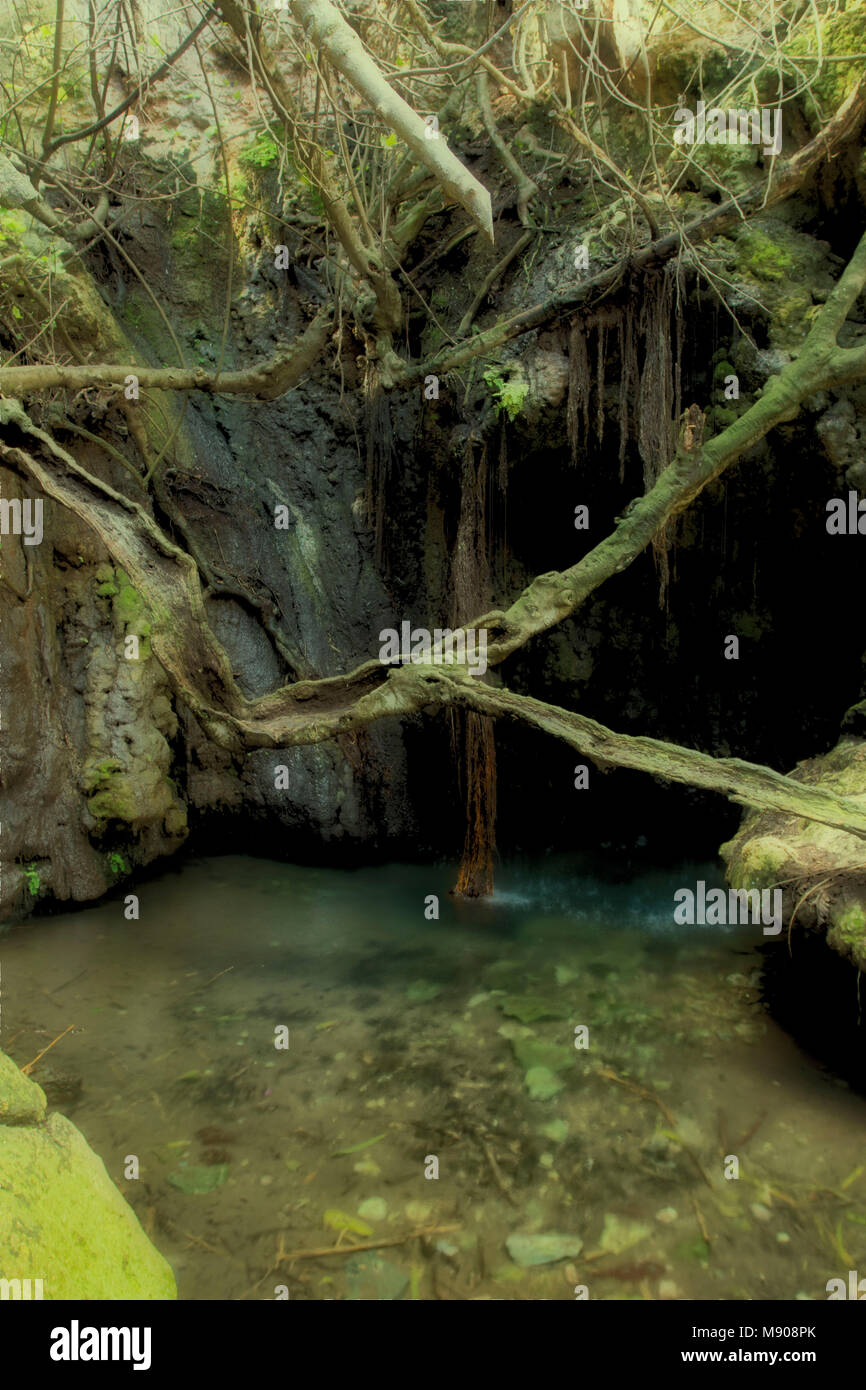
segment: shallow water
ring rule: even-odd
[[[448,896],[454,870],[396,866],[341,871],[232,857],[186,861],[140,887],[141,920],[125,921],[122,900],[18,928],[0,940],[3,1048],[24,1065],[70,1024],[75,1026],[32,1070],[54,1104],[77,1123],[175,1270],[182,1299],[271,1299],[283,1285],[291,1298],[572,1299],[579,1284],[594,1298],[745,1299],[826,1298],[826,1280],[866,1266],[866,1178],[861,1170],[866,1102],[808,1060],[764,1011],[760,998],[761,928],[674,927],[673,891],[700,878],[720,883],[715,866],[690,865],[635,877],[592,878],[574,859],[506,867],[492,903],[458,904]],[[568,1237],[575,1252],[553,1264],[524,1269],[509,1255],[508,1236],[550,1232]],[[440,921],[425,920],[425,899],[439,895]],[[739,1158],[739,1179],[725,1179],[725,1155]],[[139,1157],[139,1180],[123,1177],[128,1155]],[[575,1049],[575,1027],[588,1027],[588,1048]],[[273,1045],[279,1027],[288,1028],[288,1049]],[[381,1253],[348,1250],[379,1239]],[[337,1245],[335,1255],[296,1255]]]

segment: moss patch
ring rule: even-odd
[[[42,1279],[45,1300],[151,1300],[176,1298],[176,1284],[169,1265],[147,1239],[135,1215],[114,1186],[104,1166],[74,1125],[65,1116],[54,1114],[40,1127],[0,1125],[0,1247],[3,1251],[3,1274],[5,1278]]]

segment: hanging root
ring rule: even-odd
[[[454,896],[488,897],[493,892],[493,865],[495,846],[496,786],[496,762],[493,720],[473,711],[457,711],[452,726],[452,743],[465,805],[466,825],[463,852]],[[452,572],[453,611],[451,624],[456,628],[479,605],[488,606],[490,597],[490,564],[488,528],[488,463],[486,447],[482,447],[477,457],[470,443],[464,460],[461,490],[461,506]],[[495,481],[501,485],[503,458],[501,453]]]
[[[492,894],[494,883],[496,788],[496,758],[493,720],[469,710],[463,717],[463,736],[465,755],[466,814],[466,833],[457,884],[453,891],[455,896],[470,897],[484,897]]]

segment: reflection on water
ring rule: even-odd
[[[3,1047],[22,1065],[71,1024],[75,1027],[33,1070],[54,1105],[75,1120],[177,1273],[181,1298],[272,1299],[280,1285],[300,1299],[573,1299],[578,1284],[593,1298],[744,1299],[826,1298],[826,1280],[866,1266],[866,1175],[861,1167],[865,1102],[811,1064],[764,1013],[759,996],[761,928],[674,927],[674,889],[720,879],[712,865],[603,879],[553,859],[503,871],[495,901],[468,905],[448,897],[453,871],[404,866],[338,872],[236,857],[189,862],[140,887],[140,921],[125,921],[122,900],[18,929],[2,939]],[[123,1178],[128,1155],[140,1160],[139,1181]],[[439,897],[440,919],[427,920],[431,894]]]

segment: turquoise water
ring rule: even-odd
[[[722,881],[713,864],[599,878],[575,858],[504,867],[491,903],[459,903],[447,896],[454,870],[395,865],[344,872],[235,857],[181,863],[139,887],[140,919],[125,921],[122,899],[15,929],[1,940],[3,1047],[22,1065],[73,1024],[32,1072],[54,1104],[78,1124],[176,1272],[182,1299],[294,1298],[573,1299],[576,1285],[595,1298],[735,1299],[824,1298],[826,1281],[866,1265],[866,1191],[861,1166],[866,1103],[807,1059],[764,1011],[760,994],[760,928],[674,927],[675,888]],[[554,1232],[561,1259],[531,1268],[517,1262]],[[140,1158],[139,1181],[122,1176],[130,1153]],[[424,918],[431,894],[439,897],[439,921]]]

